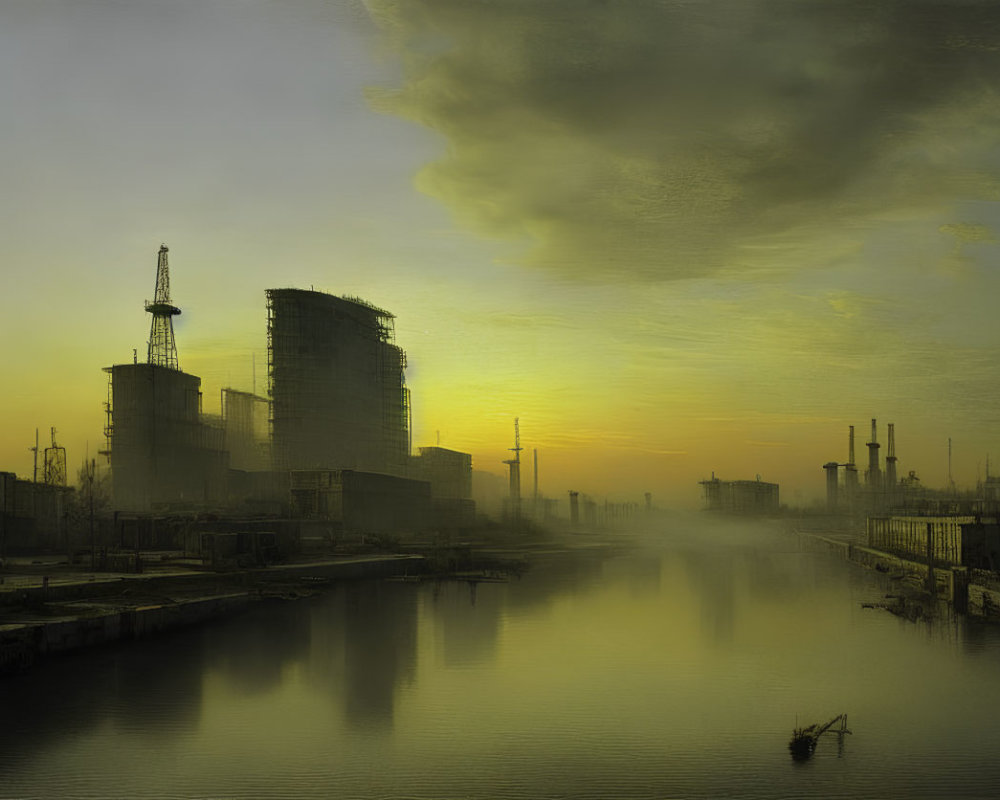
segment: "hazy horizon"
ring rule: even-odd
[[[638,502],[647,490],[659,505],[698,506],[702,478],[761,479],[781,484],[781,502],[804,506],[824,496],[823,462],[847,460],[847,425],[855,425],[859,465],[874,416],[885,455],[886,423],[894,423],[900,476],[913,469],[932,488],[947,482],[949,437],[957,486],[973,487],[999,448],[996,229],[1000,221],[1000,162],[997,157],[1000,10],[984,0],[969,2],[667,2],[387,0],[124,3],[12,0],[0,12],[0,100],[6,106],[1,287],[6,381],[0,469],[30,477],[35,427],[44,448],[51,425],[67,450],[70,475],[102,446],[108,365],[144,359],[158,247],[168,244],[180,368],[201,377],[205,412],[217,413],[222,387],[266,392],[265,288],[298,287],[362,297],[396,315],[396,341],[408,354],[414,448],[436,444],[473,454],[473,468],[502,475],[518,416],[525,461],[538,448],[541,492],[562,499],[567,489]]]

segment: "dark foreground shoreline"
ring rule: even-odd
[[[354,556],[223,572],[166,569],[131,575],[76,574],[47,576],[25,573],[22,579],[34,579],[31,585],[20,585],[9,577],[0,588],[0,674],[24,670],[44,657],[107,643],[142,638],[168,629],[194,624],[241,611],[260,601],[276,597],[290,599],[307,595],[332,582],[425,573],[429,561],[420,554]]]
[[[66,565],[29,563],[18,569],[8,566],[0,584],[0,676],[25,670],[46,657],[113,642],[135,640],[165,631],[238,613],[263,600],[291,600],[310,596],[340,582],[372,579],[494,581],[521,574],[532,557],[573,550],[628,546],[627,538],[616,537],[613,545],[605,537],[582,535],[559,541],[503,543],[493,542],[451,547],[416,548],[417,552],[328,555],[286,563],[218,571],[169,562],[148,562],[141,574],[93,573],[67,570]]]

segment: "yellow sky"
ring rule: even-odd
[[[0,294],[5,380],[0,468],[30,475],[34,428],[57,427],[72,470],[102,445],[104,366],[144,354],[157,248],[169,244],[181,367],[202,377],[206,411],[216,411],[221,386],[251,389],[254,357],[259,391],[265,386],[264,288],[292,286],[360,296],[397,314],[397,341],[409,354],[415,446],[436,443],[473,453],[475,467],[500,473],[519,416],[524,447],[540,449],[542,491],[559,497],[571,488],[598,495],[698,505],[697,481],[710,475],[778,481],[785,501],[806,503],[823,492],[822,462],[846,459],[846,425],[858,426],[859,453],[872,417],[895,423],[900,468],[939,486],[947,478],[947,438],[953,437],[955,481],[971,486],[997,447],[997,201],[995,57],[977,43],[986,4],[899,27],[890,13],[866,17],[849,4],[819,4],[768,15],[768,3],[679,5],[640,2],[611,12],[602,4],[436,3],[149,3],[111,10],[98,5],[17,1],[0,35],[0,101],[11,110],[4,139]]]

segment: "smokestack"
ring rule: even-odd
[[[536,505],[539,497],[538,484],[538,453],[537,448],[533,448],[533,467],[534,489],[534,501]]]
[[[948,483],[950,491],[954,489],[954,483],[952,475],[952,441],[951,437],[948,437]]]
[[[855,456],[855,430],[853,424],[849,428],[849,450],[848,461],[845,467],[845,492],[848,503],[853,503],[857,495],[858,483],[858,477]]]
[[[579,524],[579,505],[578,501],[579,493],[573,490],[569,491],[570,513],[570,520],[572,525],[575,526]]]
[[[838,464],[835,462],[828,462],[822,466],[826,473],[827,507],[830,512],[835,512],[838,507]]]
[[[879,462],[879,449],[880,445],[877,441],[877,436],[876,419],[871,419],[871,441],[866,444],[869,450],[869,463],[867,475],[867,485],[869,489],[878,490],[881,484],[881,478]]]
[[[894,429],[894,423],[888,423],[888,449],[885,461],[885,484],[888,492],[893,492],[897,483],[896,472],[896,463]]]

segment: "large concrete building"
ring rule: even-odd
[[[200,378],[169,367],[153,364],[132,363],[106,367],[111,377],[108,423],[108,434],[114,505],[117,510],[145,511],[157,506],[194,507],[217,502],[224,497],[228,455],[224,448],[224,430],[202,422]]]
[[[272,415],[272,448],[275,469],[345,469],[402,476],[406,474],[409,449],[409,394],[404,382],[405,353],[394,344],[393,315],[360,300],[298,289],[267,289],[268,372]]]
[[[704,494],[704,510],[719,511],[738,514],[761,514],[777,512],[779,508],[779,485],[758,480],[723,481],[713,475],[712,479],[700,481]]]

